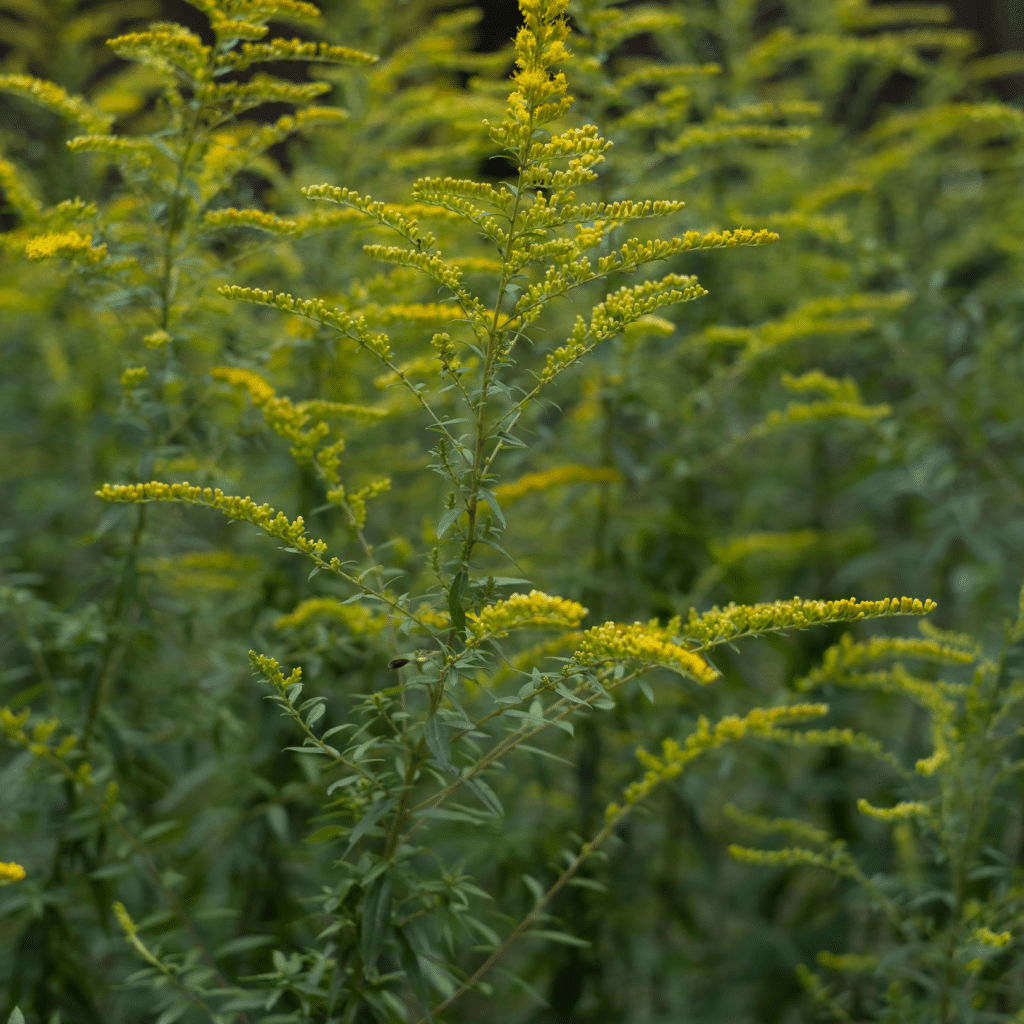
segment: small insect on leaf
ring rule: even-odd
[[[391,670],[396,671],[411,663],[411,659],[399,657],[388,662],[388,669]]]

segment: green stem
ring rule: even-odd
[[[86,754],[99,711],[104,701],[117,667],[127,648],[128,637],[115,638],[115,633],[123,617],[127,593],[126,582],[130,565],[137,563],[146,521],[146,505],[141,504],[130,545],[123,562],[121,577],[115,597],[109,626],[110,634],[105,642],[103,655],[95,686],[91,695],[82,734],[82,753]]]

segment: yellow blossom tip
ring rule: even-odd
[[[26,877],[26,871],[21,865],[14,862],[0,862],[0,886],[22,880]]]

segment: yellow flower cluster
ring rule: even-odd
[[[937,607],[934,601],[903,598],[860,601],[854,598],[830,601],[795,599],[746,605],[730,604],[723,609],[715,607],[701,615],[691,608],[689,621],[683,625],[681,635],[698,642],[705,648],[726,642],[735,637],[791,628],[801,629],[816,625],[903,614],[925,615]]]
[[[154,501],[191,503],[217,509],[230,519],[249,522],[270,535],[281,539],[291,546],[308,555],[319,556],[326,550],[327,544],[322,540],[312,540],[305,536],[304,520],[301,516],[291,521],[281,512],[277,512],[267,504],[257,505],[251,498],[225,495],[219,488],[192,486],[188,482],[169,484],[154,481],[144,484],[122,485],[105,484],[95,494],[103,501],[138,503]]]
[[[976,941],[988,946],[999,949],[1004,948],[1012,941],[1012,934],[1008,931],[1004,931],[1000,933],[996,933],[985,927],[979,927],[974,932],[972,938]]]
[[[415,613],[418,620],[426,625],[439,630],[445,630],[450,628],[451,624],[449,613],[436,610],[425,604],[419,607]]]
[[[302,430],[310,417],[319,415],[336,416],[351,415],[366,419],[379,418],[375,410],[324,400],[314,400],[296,405],[286,396],[277,396],[270,384],[253,371],[232,367],[215,367],[210,371],[213,378],[248,390],[255,406],[261,410],[269,427],[292,444],[291,453],[297,461],[307,461],[313,458],[318,444],[329,434],[330,429],[326,423],[318,421],[308,430]]]
[[[846,681],[847,674],[852,670],[889,658],[907,657],[938,664],[961,665],[971,664],[975,659],[974,653],[936,639],[880,637],[857,643],[847,633],[841,640],[826,651],[819,666],[797,683],[797,688],[806,691],[828,681]],[[888,688],[881,679],[876,680],[880,687],[917,694],[911,678],[893,677]],[[937,692],[947,689],[946,684],[927,682],[926,685]]]
[[[83,235],[75,229],[64,233],[53,233],[34,237],[26,242],[25,247],[26,255],[35,262],[56,256],[69,257],[84,256],[89,263],[99,263],[106,255],[106,244],[92,247],[92,236]]]
[[[274,234],[288,234],[297,230],[297,221],[280,217],[268,212],[252,209],[241,210],[232,208],[208,211],[205,215],[205,222],[212,227],[252,227]]]
[[[144,366],[128,367],[121,375],[120,382],[123,389],[126,393],[130,393],[148,378],[148,369]]]
[[[780,533],[757,532],[732,538],[724,542],[712,541],[708,547],[716,563],[721,566],[730,566],[756,554],[786,555],[804,552],[808,547],[812,547],[822,542],[823,534],[811,529]]]
[[[771,410],[762,422],[754,426],[746,435],[748,439],[764,437],[793,425],[840,418],[846,418],[867,421],[881,419],[891,415],[892,409],[888,404],[869,406],[854,401],[823,401],[811,403],[789,402],[784,410]]]
[[[882,808],[871,805],[867,800],[860,798],[857,803],[858,810],[863,814],[882,821],[896,821],[919,817],[927,817],[931,814],[929,808],[924,803],[907,801],[899,803],[891,808]]]
[[[277,39],[267,43],[246,43],[228,53],[217,55],[216,67],[242,70],[255,63],[282,60],[300,60],[330,63],[354,63],[366,66],[374,64],[380,59],[376,56],[347,47],[299,40]]]
[[[264,74],[257,74],[247,82],[205,83],[197,92],[197,99],[205,104],[218,107],[237,115],[263,103],[275,102],[301,104],[308,103],[332,88],[327,82],[296,83],[274,78]]]
[[[109,135],[99,135],[94,134],[75,137],[67,142],[68,149],[73,153],[88,152],[104,153],[113,158],[125,160],[136,167],[147,167],[152,161],[153,154],[158,151],[152,140],[145,138],[128,138]]]
[[[259,570],[259,560],[253,556],[242,556],[229,551],[192,551],[173,556],[143,561],[141,568],[156,574],[171,588],[193,594],[200,591],[234,590],[244,585],[245,580]]]
[[[759,124],[723,124],[719,125],[694,125],[681,134],[671,143],[665,145],[665,151],[673,153],[696,147],[716,146],[735,142],[778,143],[791,143],[803,140],[810,136],[810,129],[805,126],[778,127]]]
[[[153,350],[161,349],[172,341],[172,337],[166,330],[160,329],[143,337],[143,343],[146,348]]]
[[[816,957],[818,964],[825,968],[839,972],[869,971],[874,969],[878,963],[878,958],[868,955],[846,954],[835,954],[829,951],[820,951]]]
[[[204,78],[213,49],[203,44],[201,38],[182,26],[165,22],[155,24],[152,30],[125,34],[108,41],[107,45],[119,56],[163,69],[170,63],[198,78]]]
[[[254,651],[250,650],[249,657],[251,664],[267,678],[279,693],[285,694],[289,687],[301,681],[302,671],[300,667],[294,668],[288,678],[284,677],[278,661],[271,657],[261,655]]]
[[[457,196],[469,199],[481,199],[503,210],[505,205],[512,197],[512,193],[505,187],[498,189],[489,184],[477,182],[471,179],[455,179],[450,177],[438,178],[423,177],[415,181],[413,188],[413,198],[432,204],[442,198]]]
[[[933,775],[936,771],[950,760],[950,756],[948,750],[943,747],[939,747],[932,755],[927,758],[920,759],[916,762],[915,769],[917,773],[927,777]]]
[[[298,628],[315,618],[322,617],[331,619],[341,624],[354,636],[377,635],[387,625],[387,618],[382,614],[374,614],[361,605],[355,604],[344,604],[333,598],[324,597],[307,599],[299,604],[292,612],[278,618],[274,624],[274,629]]]
[[[0,188],[3,192],[7,203],[12,207],[25,219],[30,219],[38,216],[42,209],[42,204],[31,193],[19,179],[16,169],[10,162],[0,159]]]
[[[596,341],[606,340],[619,333],[627,325],[666,305],[689,301],[707,295],[706,291],[693,276],[670,274],[659,280],[644,282],[638,285],[622,287],[593,308],[589,335]]]
[[[367,499],[373,499],[390,490],[391,484],[390,478],[383,478],[372,482],[367,486],[348,492],[340,484],[327,492],[327,500],[340,504],[343,500],[348,505],[353,523],[359,530],[365,525],[367,513],[366,504]]]
[[[569,629],[576,628],[587,613],[586,608],[574,601],[532,590],[529,594],[515,594],[510,597],[483,608],[479,613],[469,613],[467,618],[471,635],[478,642],[488,637],[504,637],[512,628],[547,626],[563,627]]]
[[[210,374],[213,379],[225,382],[236,387],[243,387],[247,389],[254,405],[262,409],[275,395],[275,389],[258,374],[248,369],[224,366],[219,366],[211,369]]]
[[[374,201],[369,195],[361,196],[355,191],[326,184],[301,188],[302,193],[309,199],[328,201],[344,205],[366,214],[382,224],[392,228],[417,245],[417,250],[428,250],[434,245],[433,235],[420,236],[417,218],[406,216],[401,209],[381,201]]]
[[[540,375],[540,380],[542,384],[548,383],[564,370],[572,366],[593,348],[596,343],[589,340],[589,333],[585,322],[581,316],[577,316],[572,335],[567,339],[566,343],[547,355],[546,360],[546,365]]]
[[[704,752],[741,739],[749,735],[770,735],[778,721],[820,716],[828,713],[828,706],[823,704],[798,704],[768,709],[756,708],[743,717],[734,715],[725,717],[712,727],[707,718],[701,716],[698,721],[697,730],[688,737],[683,746],[670,737],[662,742],[662,757],[658,758],[641,747],[637,749],[636,756],[647,770],[643,778],[629,786],[624,793],[624,802],[627,808],[648,796],[658,784],[678,776],[685,765]],[[606,810],[606,817],[610,819],[620,815],[622,808],[612,803]]]
[[[595,467],[573,464],[558,467],[542,472],[526,474],[514,483],[500,485],[493,490],[501,505],[510,504],[531,493],[570,483],[621,483],[621,474],[615,469],[604,467]]]
[[[461,271],[452,263],[441,258],[440,253],[429,254],[413,249],[404,249],[400,247],[373,244],[363,246],[364,253],[371,258],[401,266],[407,266],[419,269],[443,285],[455,291],[459,290],[461,279]]]
[[[819,369],[815,369],[798,376],[792,375],[787,372],[782,374],[782,383],[789,390],[795,392],[803,392],[815,390],[823,392],[835,401],[852,402],[860,402],[859,388],[853,378],[847,377],[840,380],[824,373]]]
[[[879,741],[865,734],[856,732],[849,728],[831,728],[827,729],[786,730],[782,729],[773,730],[770,737],[773,741],[799,747],[844,747],[884,762],[899,772],[905,772],[899,760],[885,750]]]
[[[329,307],[321,300],[298,300],[288,293],[276,293],[266,290],[231,285],[219,288],[217,292],[226,298],[269,306],[304,317],[334,328],[358,340],[372,348],[379,338],[387,338],[383,335],[377,336],[368,331],[361,317],[351,316],[341,309]]]
[[[829,834],[806,822],[796,819],[771,819],[739,810],[736,806],[730,803],[724,806],[723,810],[730,819],[743,826],[765,833],[783,833],[793,835],[811,842],[822,844],[830,842]]]
[[[439,303],[416,303],[412,304],[377,305],[373,304],[361,307],[360,312],[369,322],[386,325],[396,322],[405,322],[417,324],[446,324],[453,320],[455,312],[451,306]]]
[[[388,410],[384,408],[365,406],[322,399],[312,399],[295,404],[295,408],[301,413],[320,418],[347,418],[373,422],[380,420],[388,416]]]
[[[0,862],[0,885],[6,885],[24,879],[26,875],[25,869],[19,864],[12,862]]]
[[[31,713],[31,708],[24,708],[17,714],[11,711],[9,707],[0,707],[0,727],[9,739],[22,745],[34,755],[48,760],[51,764],[60,765],[67,776],[86,786],[91,785],[91,765],[86,761],[82,761],[74,772],[62,763],[64,758],[77,746],[77,737],[69,732],[57,746],[49,746],[48,739],[62,725],[58,719],[52,718],[47,721],[38,722],[29,732],[24,728]]]
[[[112,115],[100,113],[79,97],[69,95],[65,90],[51,82],[38,79],[26,74],[10,73],[0,75],[0,91],[15,93],[32,100],[77,123],[87,132],[102,133],[108,131],[114,119]]]
[[[609,622],[586,631],[573,659],[578,665],[594,665],[610,662],[638,661],[648,666],[660,665],[690,677],[705,685],[718,678],[719,673],[696,653],[680,646],[673,641],[674,625],[678,625],[677,619],[667,629],[654,623],[644,624],[637,622],[629,626]]]
[[[840,848],[836,848],[828,852],[819,852],[796,847],[779,850],[761,850],[742,847],[732,843],[728,848],[728,852],[735,860],[745,863],[771,867],[780,866],[811,866],[829,869],[841,874],[853,875],[859,873],[850,855]]]

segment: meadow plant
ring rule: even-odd
[[[827,651],[821,665],[796,684],[800,695],[835,686],[886,695],[904,716],[915,706],[925,716],[932,750],[911,764],[889,753],[880,790],[886,797],[885,807],[858,797],[858,813],[879,823],[874,831],[888,833],[897,858],[893,870],[877,871],[883,859],[876,855],[870,868],[851,855],[846,843],[806,822],[771,820],[728,809],[741,827],[803,840],[807,845],[768,849],[731,845],[730,854],[742,862],[767,867],[814,868],[835,874],[860,893],[860,899],[846,900],[851,910],[844,949],[819,951],[816,960],[827,976],[799,965],[799,979],[826,1020],[937,1021],[1018,1020],[1021,1001],[1021,966],[1018,950],[1022,892],[1018,866],[1020,830],[1015,783],[1024,765],[1019,755],[1020,705],[1024,692],[1019,674],[1020,643],[1024,633],[1024,593],[1021,616],[1006,625],[1005,643],[999,659],[991,660],[971,636],[943,631],[925,623],[922,639],[875,638],[857,643],[848,635]],[[914,674],[905,666],[908,661],[967,673],[963,682]],[[837,729],[835,743],[857,746],[853,732]]]
[[[707,268],[731,302],[730,259],[740,287],[756,276],[749,258],[787,226],[836,242],[844,232],[811,214],[769,217],[724,203],[727,177],[709,185],[718,206],[632,197],[646,176],[658,196],[683,192],[698,174],[639,164],[622,173],[594,121],[621,118],[617,132],[678,130],[689,93],[668,83],[715,78],[707,63],[637,69],[609,83],[607,54],[631,35],[679,29],[676,15],[582,5],[572,13],[583,34],[571,41],[564,0],[522,0],[510,96],[495,103],[499,58],[468,55],[459,41],[473,16],[443,16],[410,41],[399,22],[356,17],[353,28],[387,46],[385,60],[340,42],[269,37],[271,21],[318,31],[318,10],[296,0],[201,0],[211,39],[165,21],[111,40],[148,102],[124,106],[136,131],[112,133],[113,114],[19,70],[0,87],[81,126],[66,148],[92,162],[96,199],[45,205],[11,162],[0,167],[13,224],[2,244],[36,295],[102,341],[94,363],[119,366],[118,427],[137,453],[100,452],[108,512],[85,540],[103,553],[77,600],[49,600],[38,576],[14,568],[0,598],[31,661],[4,679],[21,687],[1,716],[13,749],[10,818],[35,824],[18,863],[0,870],[13,887],[3,913],[22,924],[9,991],[41,1019],[105,1020],[114,1012],[154,1020],[393,1021],[491,1013],[518,991],[537,998],[530,942],[580,955],[591,946],[569,902],[617,885],[601,877],[608,852],[627,845],[635,818],[697,757],[738,742],[761,758],[842,749],[895,769],[900,762],[862,731],[802,726],[830,708],[782,693],[713,697],[719,710],[665,736],[680,716],[652,720],[661,754],[638,748],[633,709],[659,700],[690,709],[734,676],[730,652],[745,639],[934,610],[923,599],[772,600],[690,609],[751,554],[818,550],[822,531],[763,531],[712,540],[705,575],[640,597],[652,576],[640,571],[620,594],[608,581],[616,489],[634,470],[613,457],[633,388],[661,397],[659,344],[701,364],[724,394],[784,340],[872,331],[867,314],[903,308],[905,295],[882,290],[809,301],[771,326],[721,325],[718,305],[681,347],[669,311],[716,301],[690,270]],[[792,366],[779,380],[797,398],[782,408],[775,392],[730,434],[705,423],[700,386],[683,399],[687,431],[723,465],[748,445],[822,420],[877,424],[891,406],[863,400],[854,379]],[[891,676],[879,685],[922,699],[938,723],[931,777],[960,788],[938,839],[960,843],[957,872],[972,872],[983,826],[960,827],[973,750],[960,752],[953,692],[1003,723],[996,670],[983,665],[973,690]],[[899,935],[943,935],[946,1016],[994,972],[982,947],[1002,950],[1009,911],[976,910],[962,884],[955,921],[915,919]],[[605,735],[621,792],[579,834],[550,811],[557,784],[538,802],[519,766],[570,779],[563,759]],[[803,141],[803,100],[687,128],[664,153],[741,141],[758,150]],[[528,504],[574,484],[599,491],[589,577]],[[350,184],[295,185],[277,161],[291,139],[315,129],[323,138],[298,152],[306,168],[347,147]],[[331,84],[268,75],[261,65],[297,61],[330,66],[352,110],[315,105]],[[402,194],[374,200],[363,187],[384,137],[393,148],[383,188],[395,193],[407,168],[423,173]],[[788,850],[739,856],[837,868],[854,863],[827,843],[828,854]],[[964,650],[964,644],[877,641],[864,657]],[[530,804],[542,823],[514,875],[510,843]],[[806,684],[850,683],[852,641]],[[474,136],[466,117],[444,120],[453,98],[488,118]],[[940,821],[926,794],[898,815]],[[462,94],[434,72],[478,72]],[[292,111],[266,123],[248,116],[268,103]],[[567,73],[585,89],[584,118],[573,108]],[[468,175],[484,155],[502,169],[483,180]],[[717,366],[704,357],[739,345],[743,358]],[[633,99],[645,89],[658,95],[661,120]],[[978,961],[969,984],[956,971],[966,948]],[[568,597],[536,589],[533,577],[567,584]],[[51,340],[46,357],[59,375],[63,349]],[[830,1008],[844,1005],[806,973]],[[678,457],[661,437],[656,458]]]

